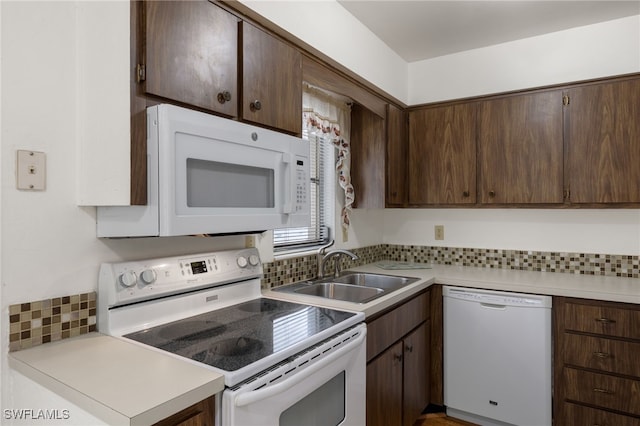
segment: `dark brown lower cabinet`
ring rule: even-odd
[[[367,352],[367,426],[379,426],[400,425],[411,426],[429,403],[430,346],[429,295],[428,291],[415,296],[410,300],[374,319],[368,323]]]
[[[153,426],[215,426],[215,396],[211,396],[173,415],[154,424]]]
[[[640,369],[638,359],[640,352],[640,309],[638,305],[570,298],[556,297],[554,301],[554,425],[593,425],[640,426]]]

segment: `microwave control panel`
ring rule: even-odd
[[[308,167],[305,167],[305,162],[309,162],[309,158],[297,157],[296,162],[296,197],[294,206],[295,210],[294,213],[305,213],[309,211],[309,176],[307,175]]]

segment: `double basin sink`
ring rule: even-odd
[[[377,274],[365,273],[347,272],[338,277],[332,277],[311,281],[301,282],[274,288],[273,291],[285,292],[309,295],[331,299],[363,304],[402,288],[420,279],[414,278]]]

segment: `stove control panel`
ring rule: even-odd
[[[243,249],[174,257],[115,263],[106,263],[101,265],[99,280],[99,295],[107,298],[109,307],[147,300],[206,287],[214,287],[254,278],[261,278],[263,273],[258,252],[256,248]]]

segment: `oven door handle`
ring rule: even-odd
[[[293,386],[307,378],[345,354],[354,349],[363,343],[366,337],[366,328],[363,328],[360,335],[354,340],[322,359],[312,364],[300,372],[295,374],[290,378],[269,387],[239,395],[235,398],[235,405],[238,407],[244,406],[288,390]]]

